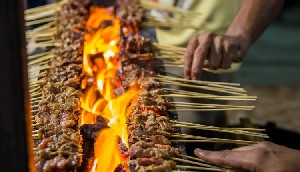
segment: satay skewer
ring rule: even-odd
[[[251,96],[243,95],[245,96],[233,95],[235,96],[229,95],[219,95],[200,93],[201,92],[186,91],[177,89],[165,88],[163,93],[162,94],[163,97],[184,97],[191,98],[208,99],[226,100],[255,100],[258,98],[255,96]]]
[[[221,82],[214,82],[208,81],[192,80],[188,80],[183,78],[175,77],[160,75],[157,76],[163,78],[168,78],[168,79],[177,81],[186,82],[194,83],[199,84],[215,85],[224,85],[228,86],[237,87],[241,85],[238,83]]]
[[[30,26],[44,23],[48,22],[52,22],[52,21],[56,20],[56,17],[49,17],[47,18],[39,19],[32,21],[25,22],[25,26]]]
[[[192,123],[179,121],[173,120],[170,121],[177,124],[183,124],[197,126],[201,127],[203,126],[209,128],[223,129],[228,130],[237,130],[250,131],[261,132],[265,131],[265,129],[255,128],[229,128],[221,127],[209,126],[200,124],[196,124]]]
[[[49,67],[49,65],[44,65],[42,66],[41,66],[34,68],[29,69],[29,72],[37,72],[48,69]]]
[[[182,169],[186,169],[199,170],[211,171],[220,172],[225,172],[229,170],[213,169],[215,168],[201,167],[194,166],[180,165],[176,165],[176,168]]]
[[[195,165],[200,167],[204,167],[220,170],[226,170],[226,169],[211,165],[203,163],[203,162],[189,160],[180,158],[172,158],[173,160],[181,162],[190,164]]]
[[[26,14],[24,15],[27,15],[35,13],[41,13],[39,12],[44,11],[52,9],[56,7],[59,7],[67,1],[62,0],[64,1],[55,2],[50,4],[49,4],[41,6],[28,9],[26,9],[24,13]]]
[[[245,131],[241,130],[230,130],[218,129],[203,127],[199,127],[186,125],[178,124],[174,124],[171,126],[185,128],[189,128],[203,130],[215,131],[216,132],[229,133],[241,135],[257,137],[264,138],[268,138],[270,137],[266,134],[254,132]]]
[[[242,140],[228,139],[214,138],[210,138],[206,137],[198,136],[183,134],[170,134],[169,136],[174,138],[178,138],[178,140],[170,140],[173,142],[203,142],[220,143],[230,143],[244,145],[248,145],[260,143],[258,141]]]
[[[239,92],[244,93],[247,91],[243,88],[232,86],[224,85],[220,84],[216,84],[212,82],[211,83],[206,81],[199,81],[191,80],[177,79],[172,78],[168,77],[164,77],[158,76],[160,77],[154,77],[157,79],[163,81],[167,81],[171,82],[182,83],[191,85],[208,86],[216,88],[219,88],[227,90],[231,90],[235,92]]]
[[[177,112],[175,111],[180,112],[203,112],[218,111],[250,111],[254,109],[238,108],[212,108],[208,109],[200,108],[177,108],[175,109],[171,109],[168,111],[173,112]]]
[[[222,93],[226,93],[231,95],[242,96],[246,96],[246,94],[242,92],[238,92],[230,90],[223,89],[219,88],[215,88],[210,86],[204,86],[189,84],[177,82],[171,81],[165,81],[161,80],[160,82],[163,84],[169,85],[180,86],[190,88],[194,88],[206,90],[218,92]]]
[[[162,97],[166,97],[179,98],[185,98],[198,99],[215,100],[233,101],[254,101],[257,99],[245,98],[240,97],[220,96],[196,96],[198,95],[194,96],[189,95],[175,94],[164,94],[166,95],[162,95]]]
[[[54,53],[51,52],[53,51],[49,51],[47,52],[40,53],[38,54],[30,55],[28,56],[28,60],[39,58],[47,56]]]
[[[26,38],[28,39],[35,38],[35,39],[40,38],[49,38],[53,39],[53,35],[57,32],[55,30],[51,28],[51,29],[44,30],[39,32],[34,32],[26,34]]]
[[[37,20],[43,18],[52,17],[56,16],[60,9],[60,7],[58,6],[56,7],[54,7],[54,8],[43,11],[37,12],[39,13],[34,13],[25,15],[25,21],[30,21]]]
[[[29,79],[29,80],[42,78],[46,76],[46,72],[42,72],[34,75],[30,75],[28,79]]]
[[[39,63],[44,61],[48,61],[52,59],[54,56],[54,54],[48,54],[50,55],[43,56],[37,59],[33,60],[28,63],[29,66],[35,65]]]
[[[238,83],[221,82],[217,82],[205,81],[189,80],[187,80],[182,78],[167,76],[162,75],[158,75],[158,77],[166,78],[170,78],[171,79],[185,82],[189,82],[203,84],[218,85],[223,85],[234,86],[236,87],[241,85]]]
[[[26,31],[26,36],[29,35],[33,35],[37,33],[46,32],[50,30],[55,29],[55,22],[53,21],[54,22],[50,22],[42,25],[33,29]]]
[[[29,90],[30,93],[38,91],[40,88],[38,87],[34,88]]]
[[[207,109],[212,108],[239,108],[244,109],[242,108],[249,109],[253,109],[256,107],[252,106],[244,106],[234,105],[230,105],[214,104],[200,104],[202,103],[196,104],[188,104],[180,103],[182,104],[174,103],[170,103],[172,104],[178,108],[178,107],[193,108],[209,108]]]

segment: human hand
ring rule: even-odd
[[[208,67],[213,69],[218,69],[220,68],[225,69],[230,68],[232,62],[239,62],[243,60],[250,45],[250,41],[247,40],[240,37],[234,36],[222,36],[211,33],[207,33],[203,35],[195,35],[190,41],[187,47],[184,60],[184,73],[185,79],[191,79],[195,80],[200,79],[201,74],[204,67]],[[206,58],[209,62],[208,66],[204,65],[205,60]]]
[[[232,168],[231,172],[296,172],[300,171],[300,151],[291,149],[286,147],[277,145],[269,142],[264,142],[253,145],[237,148],[232,150],[216,151],[208,151],[197,149],[194,150],[195,155],[205,161],[218,166],[226,166]]]

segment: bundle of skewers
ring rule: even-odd
[[[28,43],[28,49],[42,49],[44,52],[29,55],[30,92],[31,104],[33,115],[33,132],[35,157],[37,171],[91,171],[97,169],[90,159],[96,159],[91,154],[97,154],[93,148],[103,129],[112,128],[103,110],[110,106],[106,99],[98,102],[104,106],[91,112],[95,121],[81,126],[83,111],[83,94],[86,90],[86,83],[97,85],[96,78],[83,71],[85,34],[91,34],[109,27],[120,20],[120,39],[118,43],[119,51],[117,59],[120,64],[115,76],[120,83],[113,92],[113,96],[118,97],[136,87],[139,91],[136,97],[131,97],[126,107],[126,124],[128,135],[128,143],[118,142],[119,153],[128,160],[114,167],[114,171],[197,171],[201,170],[212,171],[227,171],[226,167],[216,167],[194,157],[186,155],[182,143],[188,142],[233,143],[239,145],[254,144],[258,141],[236,139],[214,138],[192,135],[182,134],[179,128],[187,128],[261,138],[267,138],[262,129],[250,128],[224,128],[184,122],[177,119],[176,111],[205,111],[252,110],[254,106],[244,106],[221,104],[206,104],[172,101],[171,97],[177,97],[216,100],[251,101],[256,100],[256,96],[248,96],[239,84],[231,83],[200,81],[191,81],[178,77],[162,75],[161,59],[169,59],[181,64],[185,49],[154,43],[138,34],[138,27],[143,26],[143,9],[152,9],[176,13],[185,16],[194,15],[194,13],[170,7],[166,7],[144,1],[118,1],[116,12],[116,21],[104,19],[99,28],[87,28],[86,21],[92,14],[84,0],[68,0],[33,9],[26,10],[26,26],[41,25],[26,32]],[[102,69],[96,65],[104,61],[94,59],[104,59],[104,52],[98,52],[97,57],[90,55],[90,59],[94,64],[92,70],[98,71]],[[172,85],[211,91],[211,93],[204,93],[180,90],[166,87],[168,85]],[[132,20],[133,13],[139,11],[138,20]],[[172,22],[168,22],[168,27],[174,26]],[[106,97],[100,94],[101,99]],[[152,26],[160,26],[156,23]]]
[[[188,19],[192,16],[201,18],[201,13],[193,12],[175,7],[171,6],[164,5],[159,3],[146,0],[127,0],[123,1],[119,0],[118,3],[118,17],[122,19],[123,22],[134,24],[138,24],[139,26],[162,27],[190,28],[200,29],[205,27],[205,23],[204,18],[202,23],[193,23]],[[52,36],[56,31],[55,25],[56,25],[55,21],[57,20],[58,15],[62,5],[67,1],[63,0],[58,2],[43,6],[25,10],[25,25],[29,27],[40,25],[42,26],[37,27],[26,32],[27,39],[33,40],[38,42],[38,44],[29,44],[30,48],[44,48],[53,45]],[[157,16],[150,11],[156,11],[166,13],[171,15]]]

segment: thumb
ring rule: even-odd
[[[199,149],[195,149],[194,154],[201,159],[209,163],[219,166],[224,166],[232,168],[231,172],[232,171],[235,172],[239,172],[236,170],[244,170],[248,171],[252,169],[253,169],[253,165],[249,159],[249,156],[244,156],[249,152],[245,151],[235,151],[231,150],[217,151],[208,151]]]

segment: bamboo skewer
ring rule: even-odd
[[[191,166],[177,165],[176,164],[176,168],[183,169],[187,169],[200,170],[213,171],[222,172],[226,172],[227,170],[216,169],[214,168],[203,167]]]
[[[31,106],[36,105],[40,104],[39,103],[39,101],[35,100],[37,101],[33,101],[29,102],[31,103]]]
[[[35,100],[37,101],[32,101],[29,103],[34,104],[39,104],[40,100]]]
[[[31,89],[28,91],[31,93],[36,91],[40,89],[38,86],[37,88]]]
[[[183,158],[190,159],[196,161],[198,161],[204,163],[205,161],[199,158],[194,157],[186,155],[181,154],[177,155]]]
[[[45,38],[51,39],[49,38],[53,39],[53,35],[57,32],[53,29],[46,29],[48,30],[44,30],[40,32],[34,32],[26,34],[26,38],[28,39],[33,38],[37,39],[38,38],[42,38],[47,37]]]
[[[193,143],[227,143],[242,145],[250,145],[259,143],[260,142],[255,142],[253,141],[252,143],[248,143],[244,141],[235,141],[231,140],[225,141],[219,140],[203,139],[188,139],[180,138],[182,139],[169,140],[172,142],[178,142]]]
[[[41,80],[37,80],[39,81],[34,81],[30,83],[29,82],[29,86],[34,85],[34,86],[38,86],[39,83],[44,82]]]
[[[159,65],[161,66],[175,68],[183,68],[184,66],[183,65],[169,64],[162,64],[164,65]]]
[[[216,89],[229,90],[231,90],[237,92],[245,93],[246,91],[243,89],[236,89],[236,87],[225,87],[225,88],[221,85],[222,86],[206,83],[208,84],[202,83],[204,84],[189,82],[178,81],[166,78],[156,77],[156,79],[162,81],[172,83],[183,84],[189,86],[195,86],[195,88],[199,87],[200,86],[210,86],[210,88],[212,87]]]
[[[229,105],[225,104],[227,105],[215,104],[207,104],[197,103],[181,102],[171,102],[171,104],[177,107],[187,107],[204,108],[241,108],[252,109],[256,107],[252,106],[245,106],[233,105]]]
[[[52,36],[48,36],[50,37],[36,37],[31,39],[34,39],[35,42],[40,42],[47,41],[51,41],[53,39]],[[28,38],[27,37],[27,39],[28,39]]]
[[[33,138],[35,138],[39,137],[39,134],[32,134]]]
[[[40,97],[32,97],[30,100],[31,102],[36,100],[40,100],[42,98]]]
[[[174,77],[168,76],[158,75],[159,78],[167,79],[177,81],[185,82],[189,82],[202,85],[202,84],[205,85],[223,85],[236,87],[241,85],[240,84],[234,83],[219,82],[203,81],[192,80],[188,80],[181,78]]]
[[[170,103],[177,107],[183,107],[198,108],[239,108],[244,109],[242,108],[249,109],[253,109],[256,107],[252,106],[246,106],[232,105],[228,105],[212,104],[202,104],[200,103],[196,104],[198,103],[192,104],[185,104],[181,102],[182,103],[178,103],[174,102],[172,103]]]
[[[229,97],[223,96],[218,97],[216,96],[212,97],[208,96],[201,96],[203,97],[195,96],[186,95],[174,94],[169,94],[167,95],[160,95],[163,97],[181,98],[188,98],[201,99],[216,100],[232,101],[236,101],[240,100],[247,101],[255,101],[256,99],[240,98],[236,98],[228,96]]]
[[[163,89],[167,91],[165,93],[160,96],[165,97],[182,98],[188,98],[203,99],[220,100],[230,100],[234,101],[241,100],[253,101],[257,99],[257,97],[255,96],[223,96],[208,94],[206,94],[194,92],[189,93],[189,92],[176,91],[175,89],[173,90]]]
[[[29,65],[27,66],[40,66],[45,65],[49,63],[49,59],[48,61],[42,61],[35,64]]]
[[[64,3],[66,2],[64,1],[61,1],[57,2],[41,6],[33,8],[27,9],[25,11],[25,15],[28,15],[34,13],[39,13],[39,12],[48,10],[54,8],[58,6],[60,6]]]
[[[32,109],[40,106],[38,105],[32,105],[31,107]]]
[[[35,58],[39,58],[50,55],[51,53],[52,55],[52,51],[47,51],[49,52],[45,52],[33,55],[28,56],[28,60],[35,59]]]
[[[214,169],[219,170],[225,170],[227,169],[223,169],[219,167],[203,163],[204,162],[198,162],[185,159],[177,158],[172,158],[173,160],[185,163],[190,163],[188,164],[196,165],[200,167],[205,167]]]
[[[33,68],[29,69],[29,72],[35,72],[44,70],[49,68],[49,65],[42,65],[44,66],[40,66],[36,68]]]
[[[180,141],[195,142],[209,142],[226,143],[231,143],[245,145],[254,144],[258,143],[257,141],[243,140],[224,139],[218,138],[210,138],[201,136],[197,136],[185,134],[173,134],[165,132],[163,132],[161,133],[167,134],[171,137],[178,138],[182,140]],[[171,141],[176,142],[176,140],[173,140]],[[193,140],[190,140],[191,139]]]
[[[162,49],[160,49],[156,47],[157,51],[154,52],[155,58],[164,58],[172,60],[181,60],[185,59],[183,58],[185,54],[185,52],[183,51],[176,51],[172,50],[170,51],[166,51]]]
[[[40,92],[33,92],[35,93],[31,93],[28,95],[33,96],[42,95],[42,93]]]
[[[29,76],[29,79],[36,79],[37,78],[46,76],[46,72],[44,72],[34,75]]]
[[[60,9],[60,7],[56,7],[46,11],[42,11],[37,13],[33,13],[31,14],[25,15],[25,21],[31,21],[43,18],[56,16]]]
[[[195,88],[207,90],[217,92],[225,93],[233,95],[246,96],[246,94],[239,92],[228,90],[220,88],[216,88],[209,86],[204,86],[188,84],[172,81],[160,80],[161,83],[169,85],[180,86],[192,88]]]
[[[196,95],[206,96],[210,94],[207,94],[191,91],[182,90],[170,88],[165,88],[164,90],[168,92],[176,94],[177,93],[189,95],[193,96]],[[206,84],[208,85],[203,84],[202,86],[210,86],[212,88],[221,89],[234,92],[242,93],[246,93],[246,91],[242,88],[231,87],[220,85],[214,85]],[[168,79],[167,79],[159,79],[157,80],[168,81]],[[199,85],[201,84],[196,84],[192,83],[191,85]],[[252,96],[252,98],[257,98],[254,96]],[[241,97],[246,97],[244,96],[238,96]],[[171,82],[173,82],[172,80]],[[211,94],[210,96],[212,96]]]
[[[184,124],[194,126],[204,127],[211,128],[221,129],[230,130],[240,130],[249,131],[260,132],[265,131],[265,129],[253,128],[230,128],[220,127],[210,126],[198,124],[190,123],[186,122],[182,122],[174,120],[171,120],[170,122],[178,124]]]
[[[31,89],[35,87],[39,87],[39,83],[43,81],[41,81],[37,83],[29,83],[30,90]]]
[[[49,41],[39,42],[32,44],[28,44],[27,47],[28,48],[45,47],[49,47],[50,46],[51,47],[55,45],[53,43],[55,42],[52,40]]]
[[[30,35],[42,32],[48,31],[52,29],[53,27],[54,29],[55,24],[54,20],[53,22],[50,22],[48,23],[33,29],[26,31],[26,36],[29,35]]]
[[[167,78],[171,80],[186,82],[188,82],[198,84],[214,85],[220,85],[233,86],[233,88],[237,88],[235,87],[240,86],[240,84],[236,83],[220,82],[203,81],[195,80],[189,80],[181,78],[174,77],[168,76],[158,75],[158,77],[166,79]]]
[[[174,112],[203,112],[218,111],[250,111],[254,109],[238,108],[206,108],[208,109],[200,108],[178,108],[174,109],[171,109],[167,111]]]
[[[49,18],[38,19],[33,21],[29,21],[25,23],[25,26],[30,26],[44,23],[49,22],[56,20],[56,17],[47,17]]]
[[[235,96],[248,96],[245,93],[247,92],[244,90],[231,89],[227,88],[216,87],[209,85],[200,85],[192,84],[182,83],[174,81],[171,81],[159,79],[160,82],[163,83],[170,85],[185,86],[183,87],[197,88],[212,91],[225,93],[234,95]],[[180,93],[189,95],[193,96],[198,94],[193,94],[189,92],[182,92]],[[174,92],[178,93],[179,92],[173,91]]]
[[[218,129],[206,127],[201,127],[186,125],[178,124],[174,124],[171,126],[185,128],[190,128],[204,130],[214,131],[219,132],[235,134],[251,136],[256,137],[265,138],[269,138],[268,135],[260,133],[254,132],[245,131],[241,130],[232,130]]]

